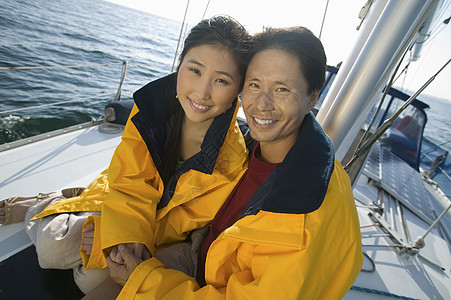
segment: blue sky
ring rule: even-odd
[[[187,22],[195,25],[203,16],[208,2],[208,8],[205,17],[221,14],[229,15],[241,22],[252,33],[260,31],[264,26],[280,27],[300,25],[310,28],[318,37],[320,31],[327,0],[282,0],[272,1],[250,0],[191,0],[188,11]],[[358,15],[366,0],[346,0],[344,1],[329,1],[327,13],[322,32],[321,39],[325,48],[329,64],[334,65],[345,59],[351,50],[358,35],[356,27],[360,22]],[[414,92],[435,73],[451,56],[451,24],[442,29],[433,40],[429,41],[424,45],[421,60],[410,64],[408,75],[399,78],[397,85]],[[108,0],[112,2],[176,20],[183,21],[187,0]],[[451,100],[451,86],[449,82],[451,75],[451,65],[449,65],[424,92],[427,94]],[[440,17],[440,21],[451,16],[451,6],[448,0],[441,3],[447,8]]]

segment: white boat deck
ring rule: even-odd
[[[441,200],[448,201],[426,189],[420,174],[408,166],[405,162],[393,155],[388,158],[389,153],[385,150],[381,150],[376,143],[364,169],[353,190],[359,215],[362,237],[362,247],[365,254],[362,270],[353,286],[344,299],[451,299],[451,257],[449,245],[443,235],[443,231],[450,230],[441,224],[432,229],[424,240],[426,246],[417,253],[412,247],[418,237],[422,236],[429,228],[432,221],[447,206],[442,206]],[[449,220],[451,213],[448,213],[442,221]],[[386,159],[380,160],[374,158],[380,158],[383,151]],[[432,208],[441,210],[436,212]]]
[[[429,205],[422,207],[420,211],[413,207],[417,202],[407,196],[397,199],[398,189],[381,183],[381,177],[374,176],[382,172],[370,172],[370,167],[360,177],[354,189],[361,227],[363,250],[365,254],[363,268],[353,286],[344,299],[386,299],[404,297],[401,299],[451,299],[451,258],[449,246],[441,236],[438,228],[433,229],[425,239],[426,247],[420,250],[419,255],[410,255],[394,244],[411,245],[416,238],[424,233],[429,227],[428,219],[435,216],[424,210],[430,209]],[[109,163],[115,149],[120,141],[121,133],[107,134],[99,131],[99,126],[92,126],[12,149],[0,153],[0,199],[16,196],[32,196],[42,192],[55,192],[67,187],[87,186]],[[23,228],[23,223],[0,226],[0,262],[32,245]],[[385,209],[379,214],[374,208],[376,204]],[[377,224],[385,224],[385,228]]]
[[[15,196],[34,196],[39,193],[56,192],[67,187],[85,187],[103,170],[108,166],[115,149],[120,142],[122,133],[104,133],[99,130],[100,125],[96,125],[49,138],[5,151],[0,153],[0,200]],[[0,262],[32,244],[23,230],[23,223],[0,226]]]

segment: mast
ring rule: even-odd
[[[360,52],[357,48],[350,54],[356,56],[355,61],[344,64],[349,69],[341,75],[341,69],[331,89],[335,89],[335,84],[339,85],[334,93],[328,93],[325,102],[319,111],[317,118],[327,134],[331,137],[335,146],[337,160],[342,161],[351,144],[354,140],[373,107],[379,98],[374,96],[379,94],[384,86],[392,70],[411,43],[415,35],[439,0],[415,0],[405,1],[389,0],[368,36],[361,36],[358,46],[363,44]]]
[[[334,80],[332,85],[327,93],[326,97],[316,117],[321,124],[324,120],[339,92],[342,87],[344,82],[347,78],[350,71],[357,59],[368,38],[387,3],[389,0],[380,0],[372,4],[367,14],[362,21],[362,25],[359,30],[360,32],[357,40],[349,55],[341,65],[339,71]]]

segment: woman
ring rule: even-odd
[[[186,239],[191,231],[203,227],[210,222],[247,168],[247,149],[236,121],[236,115],[239,105],[237,96],[242,87],[246,70],[249,35],[243,27],[231,18],[220,16],[201,22],[192,29],[185,42],[177,72],[148,84],[134,94],[135,104],[123,134],[121,143],[116,150],[108,170],[77,198],[67,199],[49,207],[36,218],[41,218],[52,214],[79,211],[97,211],[105,198],[101,211],[101,226],[99,214],[91,214],[84,224],[82,250],[83,265],[86,269],[105,268],[106,264],[104,254],[119,244],[126,244],[143,258],[155,253],[155,249]],[[86,293],[98,284],[98,280],[84,279],[84,268],[76,268],[75,276],[77,284]],[[115,260],[120,262],[121,256],[116,256]]]

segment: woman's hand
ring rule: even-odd
[[[86,252],[87,255],[91,255],[92,251],[94,236],[94,224],[90,224],[87,228],[85,228],[82,232],[81,249]]]
[[[134,244],[121,244],[114,247],[111,252],[109,257],[106,258],[109,270],[110,276],[114,281],[122,286],[124,285],[134,270],[143,260],[141,257],[135,256],[132,249]],[[119,257],[123,263],[116,262]],[[147,248],[142,244],[138,244],[144,246],[145,249],[148,252]],[[112,260],[113,257],[116,261]]]

